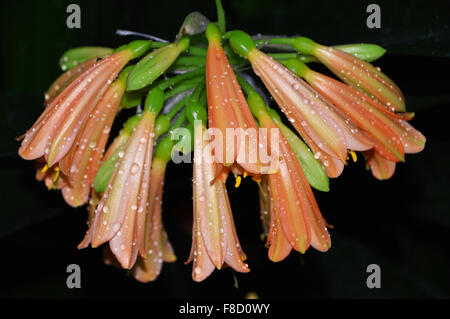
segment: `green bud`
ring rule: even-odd
[[[158,87],[153,87],[155,88],[151,89],[147,95],[145,102],[144,110],[153,113],[154,115],[158,115],[162,108],[164,104],[165,98],[164,92],[162,89]]]
[[[156,49],[148,54],[138,62],[133,70],[129,75],[127,83],[127,91],[134,91],[145,87],[151,84],[171,66],[180,54],[188,48],[190,43],[188,38],[183,38],[176,44],[172,44]]]
[[[256,47],[255,43],[251,37],[246,33],[242,31],[238,30],[237,30],[230,32],[228,35],[229,41],[234,51],[240,56],[244,58],[246,58],[252,49],[256,48]]]
[[[186,116],[189,122],[193,127],[196,120],[199,120],[203,122],[203,124],[206,124],[207,118],[207,113],[205,107],[198,102],[196,101],[191,101],[186,105],[185,112]]]
[[[314,156],[314,155],[304,142],[293,132],[286,126],[282,122],[279,116],[275,110],[271,109],[269,113],[273,120],[280,129],[283,135],[284,135],[293,151],[300,163],[304,173],[310,185],[318,190],[326,192],[329,191],[329,180],[325,170],[318,160]]]
[[[155,139],[167,132],[170,128],[171,124],[171,120],[170,119],[167,115],[163,114],[160,114],[157,118],[155,122],[155,127],[154,131],[155,135]]]
[[[386,50],[380,46],[375,44],[368,44],[363,43],[359,44],[350,44],[333,46],[333,48],[338,49],[345,52],[353,55],[359,58],[368,62],[372,62],[378,59],[383,56]]]
[[[67,51],[62,55],[60,59],[59,64],[62,70],[65,71],[70,69],[81,63],[94,58],[98,58],[106,56],[111,54],[114,50],[110,48],[104,47],[77,47],[79,48],[74,48]]]

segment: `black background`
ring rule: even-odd
[[[341,177],[331,181],[330,193],[315,192],[323,215],[334,228],[331,232],[333,242],[331,250],[324,254],[309,249],[304,256],[294,252],[283,262],[273,263],[268,260],[267,252],[259,238],[261,231],[256,184],[246,179],[239,189],[228,187],[238,233],[252,271],[248,274],[236,274],[239,288],[235,288],[231,269],[217,271],[201,284],[191,281],[191,265],[184,265],[190,249],[191,209],[191,167],[187,165],[169,165],[164,196],[164,222],[178,258],[177,262],[164,265],[161,275],[155,282],[144,284],[136,282],[123,271],[103,265],[101,249],[75,249],[85,232],[86,208],[73,209],[65,205],[59,192],[48,192],[44,185],[35,181],[33,163],[21,160],[17,155],[18,143],[14,140],[30,126],[42,110],[43,94],[49,85],[60,73],[57,63],[60,55],[68,48],[85,45],[101,45],[115,47],[132,39],[115,36],[115,29],[129,29],[173,40],[187,12],[200,11],[212,19],[216,19],[214,1],[192,1],[112,1],[29,1],[0,1],[1,45],[0,112],[0,297],[17,298],[138,297],[243,297],[249,292],[256,292],[260,297],[361,298],[448,298],[450,294],[450,252],[448,236],[450,229],[450,170],[449,166],[450,144],[448,126],[450,54],[449,7],[446,1],[260,1],[254,0],[224,1],[229,29],[240,28],[252,34],[304,34],[326,45],[360,42],[374,42],[386,48],[388,53],[376,63],[404,90],[408,110],[417,112],[412,124],[428,137],[423,153],[407,156],[405,164],[399,164],[393,179],[383,182],[377,181],[366,171],[362,160],[348,166]],[[74,262],[82,268],[82,289],[66,288],[66,267]],[[81,29],[67,29],[66,24],[66,6],[71,3],[79,4],[82,12]],[[371,2],[381,5],[382,29],[368,29],[366,7]],[[379,264],[382,272],[381,289],[368,289],[366,267],[371,263]]]

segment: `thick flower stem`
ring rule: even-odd
[[[189,72],[178,75],[161,81],[158,85],[162,90],[164,90],[182,81],[191,79],[200,75],[204,74],[205,70],[204,68],[199,68],[199,69]]]

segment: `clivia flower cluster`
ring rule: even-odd
[[[327,47],[304,37],[272,37],[258,40],[239,30],[226,32],[224,14],[220,1],[216,1],[218,9],[218,22],[210,22],[198,12],[188,15],[175,43],[147,40],[136,40],[117,48],[85,47],[68,50],[60,60],[65,72],[52,84],[45,96],[45,110],[23,137],[18,155],[27,160],[35,160],[37,168],[36,178],[50,189],[61,190],[66,202],[73,207],[88,205],[88,230],[78,248],[105,246],[105,262],[130,270],[138,281],[147,282],[157,278],[164,262],[174,262],[176,257],[162,222],[162,200],[166,167],[176,154],[193,155],[193,208],[192,247],[188,261],[193,263],[192,278],[200,282],[225,265],[241,272],[249,272],[244,250],[239,241],[225,183],[231,171],[238,187],[243,177],[250,176],[259,189],[260,212],[269,259],[277,263],[287,257],[293,249],[303,254],[310,246],[325,253],[331,246],[329,228],[320,211],[311,187],[321,191],[329,191],[329,178],[339,177],[350,158],[356,160],[356,152],[362,152],[374,177],[381,180],[392,177],[397,163],[405,161],[405,154],[421,152],[426,138],[409,123],[415,114],[405,112],[405,98],[392,80],[370,63],[385,53],[378,45],[362,44]],[[125,123],[116,137],[110,140],[111,129],[119,111],[133,108],[137,110]],[[323,63],[338,79],[316,72],[305,64]],[[274,46],[288,52],[269,52]],[[268,93],[274,98],[272,103],[264,96]]]

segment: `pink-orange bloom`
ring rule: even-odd
[[[305,140],[315,154],[316,158],[320,160],[330,177],[337,177],[342,172],[347,155],[347,149],[362,151],[372,148],[373,142],[362,133],[339,112],[335,111],[332,106],[304,81],[281,64],[254,47],[248,54],[248,58],[255,72],[261,79],[291,123]]]
[[[192,276],[194,281],[201,281],[208,277],[212,272],[214,268],[221,269],[224,263],[230,266],[238,272],[248,272],[249,268],[244,262],[246,257],[239,243],[235,228],[230,205],[225,184],[221,178],[216,178],[216,164],[213,158],[210,139],[204,146],[203,136],[206,128],[200,124],[195,126],[194,143],[193,202],[193,221],[192,244],[190,256],[187,262],[193,261],[193,269]]]
[[[138,214],[142,214],[148,208],[148,197],[153,146],[155,115],[146,111],[132,134],[128,140],[121,157],[115,168],[108,185],[96,209],[95,216],[86,236],[92,247],[96,247],[108,241],[112,251],[123,268],[131,269],[137,260],[138,252],[136,234],[139,226],[135,225],[138,218]]]
[[[80,206],[86,203],[96,174],[100,164],[109,135],[110,129],[119,108],[121,98],[126,88],[126,83],[121,79],[117,79],[108,89],[97,104],[88,117],[70,150],[59,163],[61,170],[68,178],[68,183],[62,189],[62,193],[66,202],[70,205],[75,207]]]
[[[85,121],[104,93],[120,71],[132,57],[132,52],[129,50],[123,50],[101,60],[83,72],[56,97],[52,101],[33,125],[27,132],[18,153],[22,158],[30,160],[44,156],[49,166],[51,167],[65,156],[75,141],[76,137]]]
[[[269,165],[260,161],[260,154],[265,154],[258,151],[260,147],[257,134],[258,131],[256,123],[251,114],[244,96],[232,68],[220,43],[220,35],[215,25],[212,22],[208,27],[207,35],[209,43],[206,60],[206,82],[208,106],[208,120],[210,128],[217,128],[221,132],[222,140],[215,141],[216,145],[215,150],[215,155],[221,164],[230,165],[236,162],[246,170],[251,173],[257,174],[262,172],[264,164]],[[227,144],[227,129],[234,134],[233,139],[228,138],[229,141],[234,140],[233,145],[229,142]],[[220,150],[222,154],[216,153]]]
[[[67,71],[60,75],[51,85],[47,91],[45,95],[45,105],[49,105],[56,96],[69,84],[80,74],[95,64],[98,59],[94,58],[86,61]]]
[[[269,247],[269,258],[274,261],[279,261],[283,259],[288,255],[292,248],[302,253],[306,251],[310,245],[320,251],[326,251],[331,247],[331,242],[325,221],[322,216],[311,189],[305,176],[298,160],[285,137],[280,132],[279,137],[279,170],[274,174],[266,175],[268,183],[270,215],[270,224],[268,232],[267,244]],[[259,117],[261,127],[266,128],[270,130],[279,129],[267,112]]]
[[[374,177],[380,180],[383,180],[391,178],[395,172],[396,162],[388,160],[380,155],[374,150],[368,150],[370,151],[363,152],[366,159],[367,164],[371,171]]]
[[[384,104],[387,108],[397,111],[405,111],[405,103],[403,94],[396,84],[379,69],[369,63],[350,54],[334,48],[321,45],[316,43],[309,39],[301,37],[295,40],[294,45],[302,53],[314,55],[317,59],[325,65],[335,74],[350,86],[363,91],[376,98]]]
[[[172,262],[176,260],[174,252],[162,223],[162,202],[164,179],[165,172],[168,161],[157,156],[155,156],[152,163],[148,201],[149,204],[145,214],[140,214],[138,218],[143,218],[144,222],[138,222],[137,225],[145,225],[141,227],[142,235],[138,235],[137,245],[140,252],[140,256],[133,270],[135,278],[142,282],[152,281],[157,278],[162,268],[163,262]]]
[[[304,67],[303,74],[304,78],[319,92],[345,114],[362,130],[375,142],[374,148],[375,152],[387,160],[393,162],[404,161],[404,153],[416,153],[422,151],[425,144],[426,138],[401,117],[388,110],[380,111],[382,107],[378,101],[371,98],[365,94],[334,79]],[[389,167],[396,167],[390,164]]]

